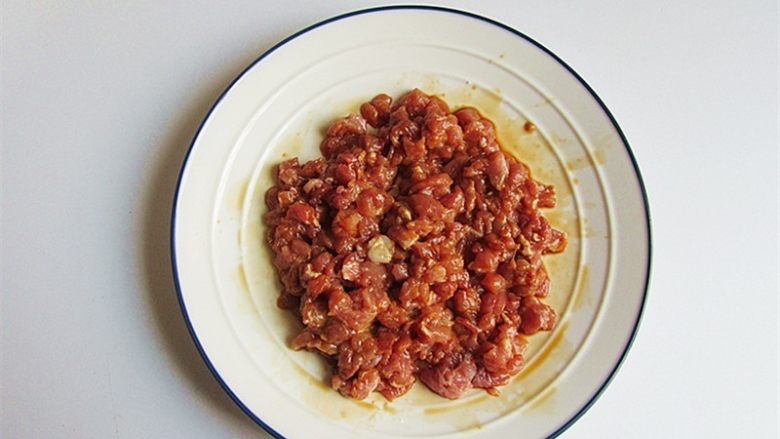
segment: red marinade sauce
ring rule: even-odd
[[[292,348],[317,352],[328,359],[333,369],[331,386],[347,397],[363,399],[375,390],[391,401],[407,392],[418,379],[441,397],[456,399],[472,388],[482,388],[493,394],[524,366],[525,335],[553,329],[557,313],[543,301],[551,286],[541,256],[565,250],[566,235],[552,227],[539,210],[556,206],[555,188],[533,180],[527,166],[501,150],[493,123],[471,107],[451,111],[443,100],[414,89],[395,102],[383,93],[361,105],[359,113],[332,122],[320,147],[323,157],[302,164],[295,158],[279,164],[276,184],[266,192],[267,241],[274,253],[273,262],[283,286],[277,305],[297,315],[304,327],[292,342]]]

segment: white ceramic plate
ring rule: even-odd
[[[588,408],[614,375],[636,332],[646,294],[650,259],[650,228],[646,199],[639,172],[624,136],[603,103],[573,70],[535,41],[503,25],[472,14],[430,7],[389,7],[350,13],[309,27],[266,52],[231,84],[204,120],[182,168],[172,219],[173,266],[183,313],[200,352],[219,382],[242,409],[273,435],[283,437],[392,437],[415,436],[498,437],[546,437],[558,435]],[[553,332],[531,336],[526,369],[494,398],[476,389],[456,402],[440,398],[419,384],[404,397],[388,404],[378,393],[362,403],[346,399],[327,387],[329,372],[318,355],[290,350],[289,341],[298,326],[292,317],[275,306],[279,288],[263,239],[264,192],[273,182],[273,167],[287,157],[315,158],[326,123],[357,109],[359,104],[381,91],[396,97],[414,87],[442,96],[451,106],[474,105],[496,123],[502,144],[530,166],[536,178],[556,186],[560,205],[546,213],[553,224],[567,232],[571,243],[565,253],[545,259],[553,284],[550,302],[562,317]],[[529,135],[521,127],[529,119],[539,128]]]

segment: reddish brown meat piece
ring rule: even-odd
[[[382,93],[360,107],[360,113],[333,122],[320,146],[323,157],[301,165],[296,158],[279,164],[277,184],[266,192],[268,239],[283,289],[278,300],[279,307],[295,312],[305,327],[292,341],[293,349],[306,349],[324,355],[333,365],[332,387],[347,397],[363,399],[376,390],[391,401],[407,392],[418,378],[440,396],[456,399],[475,386],[494,393],[524,366],[525,335],[553,329],[557,313],[543,301],[551,287],[541,259],[544,254],[562,252],[566,246],[566,234],[552,228],[538,209],[555,207],[555,188],[533,181],[527,167],[500,149],[493,124],[473,108],[462,108],[452,113],[442,99],[413,90],[394,102]]]

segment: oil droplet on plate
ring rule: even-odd
[[[235,203],[236,209],[240,212],[242,211],[248,188],[248,179],[240,182],[236,185],[235,194]]]
[[[237,280],[239,285],[244,292],[249,292],[249,287],[246,275],[243,264],[239,264],[236,271],[237,273]]]
[[[555,332],[545,347],[531,359],[531,363],[522,370],[514,377],[513,381],[520,380],[530,374],[543,363],[545,363],[548,358],[553,351],[558,348],[569,325],[569,322],[564,322]]]
[[[589,270],[587,266],[582,266],[580,271],[580,275],[576,286],[574,292],[574,301],[573,305],[574,309],[578,309],[582,306],[584,297],[588,296],[588,292],[586,289],[589,283]]]
[[[554,408],[554,399],[552,398],[555,394],[558,388],[553,386],[554,387],[549,387],[542,392],[541,395],[537,396],[528,407],[528,408],[532,410],[536,410],[543,409],[550,410]]]

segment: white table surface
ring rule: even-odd
[[[284,1],[205,2],[201,1],[2,1],[2,162],[1,431],[2,438],[186,438],[265,437],[264,433],[232,403],[207,370],[184,327],[172,281],[168,242],[169,213],[177,172],[196,127],[217,96],[236,74],[272,44],[302,27],[345,11],[377,4],[371,1],[306,1],[289,8]],[[645,176],[654,224],[655,251],[650,296],[637,340],[618,375],[596,405],[563,436],[572,438],[683,437],[778,437],[778,207],[777,3],[773,1],[729,2],[659,0],[643,2],[481,1],[448,3],[501,20],[537,39],[573,66],[602,97],[622,125]]]

